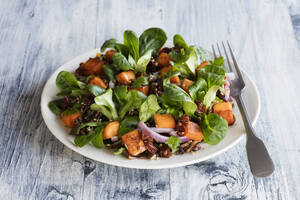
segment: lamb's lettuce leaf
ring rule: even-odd
[[[173,153],[174,152],[178,150],[178,146],[180,145],[181,141],[178,137],[174,136],[170,136],[170,137],[166,143],[171,149]]]
[[[164,103],[171,106],[172,107],[173,106],[178,108],[182,108],[187,115],[191,115],[196,111],[197,107],[197,106],[188,94],[182,89],[176,85],[174,84],[165,84],[164,87],[164,91],[161,98],[163,102]]]
[[[151,118],[160,108],[159,104],[158,103],[157,98],[156,96],[152,94],[151,96],[150,94],[140,107],[139,112],[139,117],[141,121],[145,122]]]
[[[112,89],[108,89],[106,92],[94,98],[95,103],[91,105],[91,109],[94,110],[101,110],[102,113],[110,120],[116,120],[118,119],[118,115],[115,104],[114,103],[112,99],[112,93],[113,95]]]
[[[204,136],[204,141],[209,144],[211,145],[215,145],[219,143],[225,136],[228,128],[228,122],[218,115],[213,113],[211,113],[207,115],[206,114],[203,121],[201,125],[201,128],[203,132]]]
[[[142,104],[146,98],[146,97],[143,93],[136,90],[130,90],[127,95],[126,99],[126,103],[120,108],[119,114],[121,119],[125,117],[126,113],[135,109],[139,109],[139,108]]]
[[[197,98],[197,94],[199,91],[203,91],[205,93],[207,90],[207,84],[205,80],[203,78],[199,77],[195,83],[189,87],[189,93],[193,100],[196,100]]]
[[[159,50],[165,43],[167,39],[166,33],[161,29],[159,28],[149,28],[143,32],[139,38],[139,52],[140,56],[142,56],[148,52],[149,50],[153,52],[155,52]]]
[[[134,82],[133,81],[132,88],[138,88],[142,86],[150,84],[149,83],[149,82],[146,77],[142,76],[138,77]]]
[[[126,30],[124,33],[124,45],[126,45],[129,49],[129,53],[133,58],[135,61],[136,62],[137,62],[140,56],[139,55],[139,39],[136,34],[132,31],[130,30]]]
[[[119,130],[118,131],[117,135],[120,137],[125,134],[133,130],[137,127],[137,125],[139,122],[140,121],[138,116],[130,116],[126,117],[121,121]]]
[[[125,71],[129,71],[127,70],[133,69],[132,65],[129,63],[125,56],[121,53],[118,52],[114,54],[112,58],[113,59],[113,63],[118,66],[119,69]]]

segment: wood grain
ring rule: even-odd
[[[299,98],[300,72],[299,68],[300,58],[300,8],[299,1],[260,0],[248,1],[222,0],[184,1],[177,0],[153,1],[124,0],[106,1],[71,1],[51,1],[31,0],[18,1],[2,0],[0,6],[0,56],[1,60],[0,71],[0,147],[0,199],[60,199],[64,200],[83,199],[176,199],[300,199],[299,144],[300,138],[299,129],[300,109]],[[243,141],[225,153],[207,161],[184,167],[162,170],[143,170],[120,168],[92,161],[68,149],[50,134],[41,117],[39,105],[42,88],[50,74],[61,64],[82,53],[100,46],[103,40],[113,37],[122,39],[122,32],[129,28],[139,33],[151,26],[157,26],[166,30],[169,37],[176,33],[182,34],[189,43],[200,44],[208,49],[212,43],[223,40],[231,41],[240,64],[255,80],[261,94],[262,110],[255,128],[260,138],[264,140],[275,162],[276,170],[272,176],[264,179],[253,178],[249,170]]]

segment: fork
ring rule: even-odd
[[[237,76],[234,80],[231,81],[230,88],[231,97],[233,97],[236,101],[240,111],[244,124],[247,135],[246,151],[247,151],[248,160],[252,174],[257,177],[264,177],[268,176],[272,174],[274,170],[274,165],[272,160],[262,140],[259,139],[255,134],[255,132],[250,122],[249,117],[246,110],[243,99],[241,95],[245,87],[246,86],[241,72],[239,68],[231,47],[227,40],[227,43],[229,50]],[[222,40],[222,44],[226,58],[227,62],[228,62],[229,72],[234,72],[231,64],[223,41]],[[213,54],[215,58],[217,57],[214,45],[212,45]],[[217,44],[217,48],[220,56],[222,55],[218,42]]]

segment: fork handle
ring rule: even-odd
[[[240,95],[236,97],[236,101],[240,111],[245,127],[247,135],[247,141],[246,148],[247,152],[248,160],[252,174],[257,177],[264,177],[268,176],[272,174],[274,170],[274,165],[272,160],[263,142],[256,136],[253,128],[251,124],[241,95]]]

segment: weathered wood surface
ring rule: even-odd
[[[0,199],[61,199],[65,200],[82,199],[192,199],[300,199],[300,173],[299,169],[300,113],[299,95],[300,75],[300,5],[299,1],[259,0],[247,1],[222,0],[182,1],[178,0],[160,1],[140,1],[136,0],[118,1],[95,1],[91,0],[83,1],[52,1],[30,0],[18,1],[2,0],[0,4],[0,122]],[[121,168],[92,161],[68,149],[50,134],[41,117],[39,104],[42,88],[50,74],[61,64],[78,55],[101,45],[102,41],[111,37],[120,38],[124,29],[132,29],[139,33],[150,26],[158,26],[164,28],[170,37],[176,33],[180,33],[191,43],[201,44],[208,49],[215,41],[230,40],[234,48],[240,64],[255,80],[261,94],[262,108],[260,116],[255,128],[267,145],[276,165],[276,171],[272,176],[264,179],[254,178],[249,171],[245,150],[245,140],[224,154],[204,162],[180,168],[160,170],[141,170]]]

